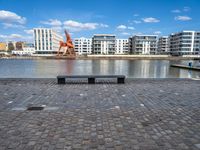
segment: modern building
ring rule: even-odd
[[[0,51],[6,51],[7,49],[7,44],[4,42],[0,42]]]
[[[7,44],[7,51],[12,52],[10,51],[15,50],[15,43],[11,41],[10,40]]]
[[[92,52],[92,39],[84,38],[75,38],[74,41],[75,52],[80,55],[91,54]]]
[[[24,42],[19,42],[21,41],[15,43],[15,50],[23,50],[24,44]]]
[[[7,43],[3,42],[0,42],[0,56],[6,55],[7,53]]]
[[[132,38],[131,42],[132,40],[132,49],[130,51],[134,54],[156,54],[157,52],[157,35],[136,35],[130,38]]]
[[[33,56],[31,55],[35,54],[35,48],[33,43],[28,43],[24,42],[23,45],[23,49],[19,50],[17,50],[17,49],[12,51],[12,54],[15,55],[19,55],[22,56],[20,55]]]
[[[34,28],[34,34],[35,44],[35,48],[36,54],[49,54],[51,55],[56,54],[59,48],[59,42],[62,41],[63,41],[63,37],[59,34],[53,30],[48,28]]]
[[[132,43],[133,38],[131,37],[129,37],[128,40],[128,44],[129,54],[133,54],[133,52],[132,49],[133,51],[132,45],[133,41]]]
[[[128,54],[129,52],[129,48],[128,39],[116,39],[116,50],[115,54]]]
[[[92,53],[95,54],[115,54],[116,44],[116,37],[115,35],[107,34],[95,34],[92,38]]]
[[[167,36],[164,36],[160,37],[158,41],[158,45],[157,54],[169,54],[169,37]]]
[[[169,38],[170,42],[170,53],[173,55],[181,55],[196,54],[200,54],[200,31],[184,31],[180,32],[171,34]]]

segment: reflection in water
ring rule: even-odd
[[[97,75],[100,74],[104,75],[111,74],[123,74],[128,77],[139,78],[195,78],[200,78],[200,72],[195,71],[191,71],[175,68],[170,67],[170,64],[175,63],[183,63],[187,65],[188,61],[178,61],[156,60],[11,60],[0,60],[0,78],[12,77],[43,78],[54,78],[58,75],[87,75],[93,74]]]
[[[135,60],[133,61],[129,61],[128,71],[128,76],[133,76],[139,78],[166,78],[168,74],[169,65],[168,61],[162,61],[154,60],[156,61],[148,60],[143,60],[137,61],[139,60]]]
[[[74,64],[74,60],[67,60],[65,61],[66,65],[66,69],[67,67],[66,72],[68,75],[72,75],[73,71],[74,66],[73,68]]]

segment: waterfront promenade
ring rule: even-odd
[[[72,149],[76,150],[83,149],[97,149],[102,150],[106,149],[129,150],[182,150],[186,149],[191,150],[200,150],[200,81],[187,79],[127,79],[126,84],[118,84],[99,81],[99,84],[89,85],[82,82],[73,81],[65,85],[57,85],[56,79],[0,79],[0,149],[29,150],[33,149],[38,150],[43,150],[47,149],[52,150],[56,149],[63,150]],[[45,110],[35,111],[26,111],[27,106],[43,106]]]

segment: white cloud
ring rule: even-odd
[[[182,12],[178,9],[174,9],[176,10],[173,10],[170,12],[175,13],[180,13]]]
[[[26,22],[26,18],[18,15],[15,13],[10,11],[0,10],[0,21],[6,23],[14,23],[25,24]]]
[[[136,24],[138,24],[142,23],[142,22],[138,20],[134,20],[132,21]]]
[[[92,30],[96,29],[98,24],[96,23],[81,23],[76,21],[70,20],[64,22],[65,27],[77,30]]]
[[[136,17],[140,15],[139,14],[135,14],[132,16]]]
[[[104,28],[108,27],[108,25],[100,23],[83,23],[71,20],[68,20],[63,23],[64,24],[64,28],[65,28],[73,32],[84,30],[94,30],[101,27]]]
[[[155,31],[154,34],[158,34],[156,35],[163,33],[160,31]]]
[[[0,35],[0,38],[9,39],[21,38],[23,37],[19,34],[11,34],[9,35]]]
[[[20,24],[16,24],[8,23],[2,23],[2,24],[4,27],[4,29],[11,28],[24,28],[26,27]]]
[[[50,19],[47,21],[41,21],[40,23],[47,25],[50,25],[52,29],[56,30],[56,31],[60,32],[65,29],[69,30],[73,32],[75,32],[83,30],[93,30],[99,28],[106,28],[110,27],[106,24],[100,23],[82,23],[77,21],[71,20],[67,20],[63,22],[59,21],[61,20],[54,19]]]
[[[188,16],[177,16],[173,19],[181,21],[187,21],[192,20],[192,18]]]
[[[99,24],[100,27],[107,28],[110,26],[106,24],[101,24],[103,23]]]
[[[185,7],[184,6],[183,11],[187,12],[190,11],[190,7]]]
[[[52,29],[58,32],[62,32],[62,30],[65,30],[61,27],[63,26],[53,26]]]
[[[131,34],[127,32],[123,32],[122,31],[121,35],[127,36]]]
[[[25,33],[29,34],[33,34],[33,29],[29,29],[31,30],[24,30]]]
[[[18,38],[22,38],[22,35],[18,34],[12,34],[9,36],[11,39]]]
[[[121,25],[120,25],[116,27],[118,28],[116,29],[121,30],[127,30],[125,29],[131,30],[135,30],[135,28],[131,26]]]
[[[130,30],[135,30],[135,28],[130,26],[126,28]]]
[[[2,39],[6,39],[8,37],[5,35],[1,35],[0,33],[0,38]]]
[[[124,25],[120,25],[116,27],[118,28],[116,29],[123,30],[127,29],[128,28]]]
[[[56,19],[50,19],[47,21],[41,21],[42,24],[54,26],[61,26],[62,24],[62,22]]]
[[[138,33],[135,33],[135,35],[142,35],[144,33],[140,32],[136,32]]]
[[[33,41],[33,36],[23,36],[19,34],[12,34],[8,35],[0,35],[0,39],[4,40],[2,41],[7,41],[11,40],[16,41]]]
[[[149,18],[143,18],[142,20],[146,23],[156,23],[161,21],[157,19],[152,17],[147,17]]]

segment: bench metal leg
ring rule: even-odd
[[[95,78],[88,78],[88,84],[95,84]]]
[[[117,83],[120,84],[124,84],[125,82],[125,78],[117,78]]]
[[[65,84],[65,78],[59,78],[57,79],[58,83],[59,84]]]

